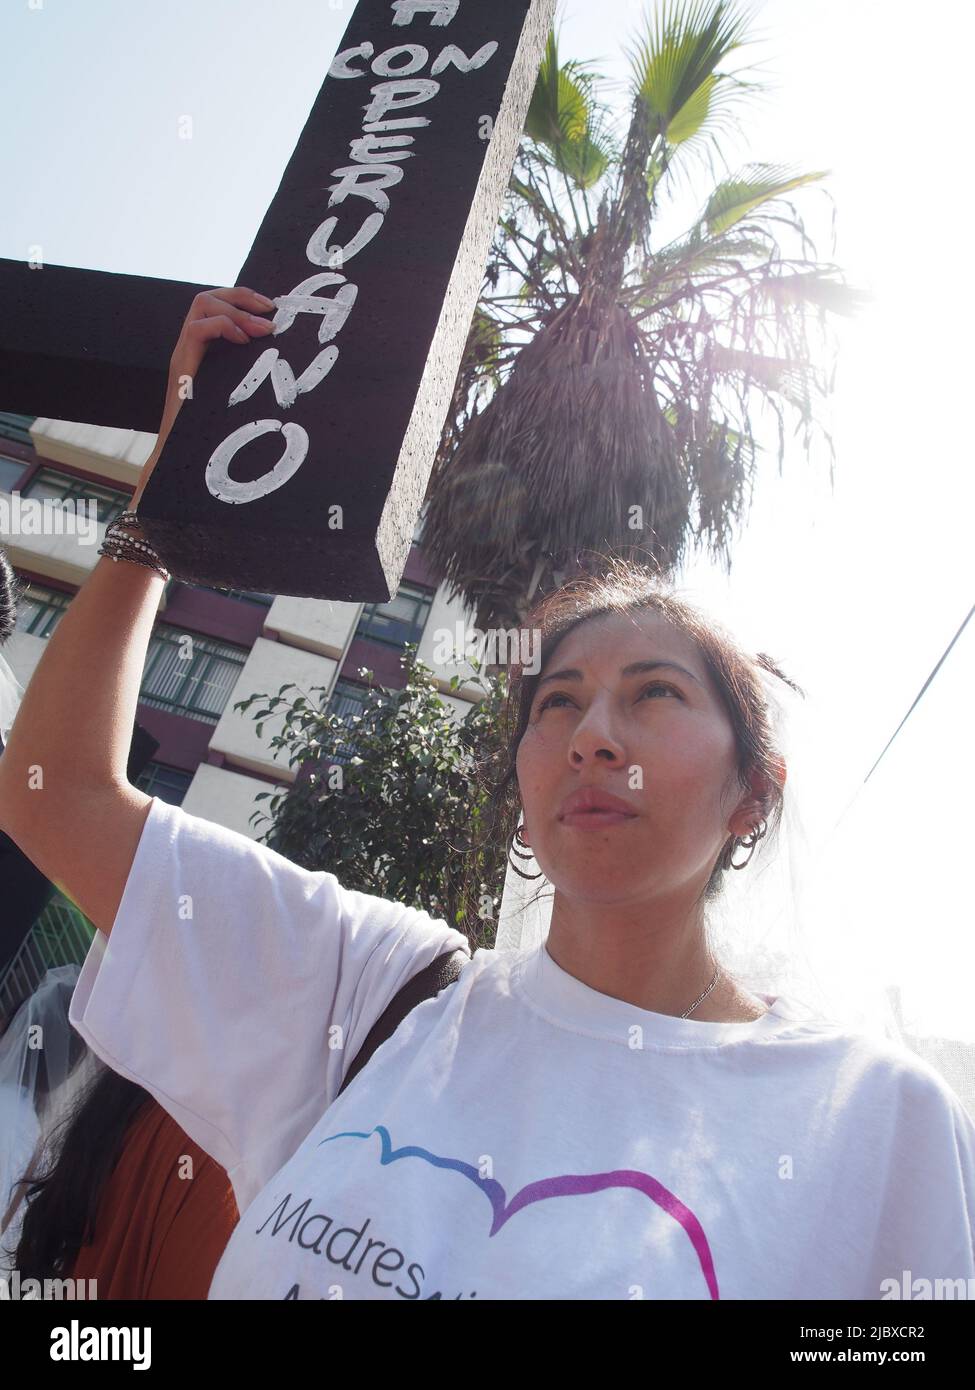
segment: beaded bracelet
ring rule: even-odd
[[[97,554],[107,556],[115,561],[122,559],[154,569],[168,582],[172,575],[162,564],[158,555],[141,534],[141,520],[135,511],[125,511],[109,525],[102,545]]]

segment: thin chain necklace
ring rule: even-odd
[[[698,1007],[711,992],[714,988],[717,982],[719,972],[717,967],[714,976],[710,985],[693,1005],[679,1017],[685,1018]]]

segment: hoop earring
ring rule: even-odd
[[[746,837],[735,837],[732,847],[727,857],[727,863],[730,868],[738,870],[746,867],[751,858],[758,841],[764,837],[767,832],[767,822],[763,820],[752,829]],[[744,860],[739,863],[733,862],[733,856],[739,845],[747,848],[749,852]]]
[[[520,824],[513,833],[508,850],[508,862],[513,870],[525,880],[533,880],[543,876],[541,870],[535,874],[524,873],[511,859],[512,850],[517,857],[525,861],[532,857],[530,848],[522,837]],[[514,847],[516,843],[528,852],[524,853]]]

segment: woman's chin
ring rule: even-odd
[[[588,903],[598,903],[604,906],[621,905],[652,892],[645,864],[641,864],[638,876],[634,871],[637,866],[632,855],[624,856],[594,853],[575,855],[571,867],[563,865],[554,878],[543,869],[544,876],[562,899]]]

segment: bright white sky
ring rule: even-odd
[[[808,819],[830,827],[848,803],[974,601],[969,528],[975,505],[968,410],[973,287],[962,267],[969,222],[967,186],[972,20],[968,6],[932,0],[921,11],[907,0],[771,0],[754,5],[757,58],[774,90],[743,124],[739,158],[831,171],[827,185],[836,204],[837,247],[829,246],[830,210],[821,193],[801,195],[798,205],[820,237],[819,250],[876,297],[856,322],[845,325],[831,423],[837,451],[836,490],[829,494],[825,451],[808,464],[798,444],[789,451],[782,481],[770,460],[729,581],[704,562],[688,571],[685,585],[756,649],[768,650],[812,693],[821,711],[820,785]],[[0,229],[0,256],[25,259],[37,245],[48,262],[232,285],[348,20],[351,0],[173,0],[153,6],[118,0],[9,0],[0,17],[8,118],[0,132],[0,172],[7,197]],[[975,639],[971,623],[921,703],[829,845],[820,874],[827,902],[806,931],[824,932],[921,979],[912,944],[923,938],[937,969],[936,992],[905,994],[906,1009],[932,1009],[946,1032],[975,1037],[969,1000],[975,924],[963,868],[971,849],[973,760],[969,730]],[[562,0],[561,56],[596,59],[610,78],[625,78],[623,51],[644,11],[644,0]],[[178,139],[178,121],[192,116],[193,139]]]

